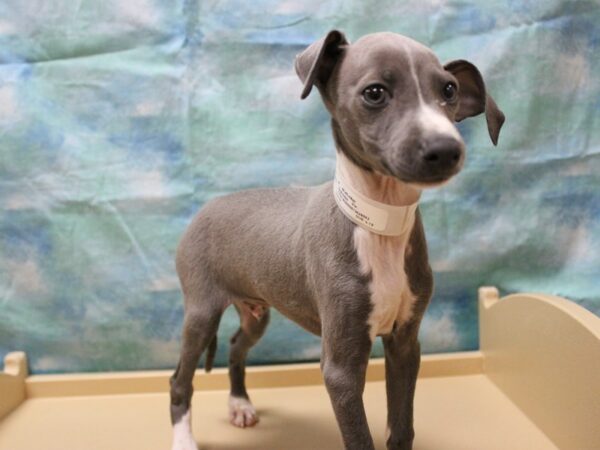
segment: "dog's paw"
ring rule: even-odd
[[[256,410],[248,399],[238,397],[230,396],[229,401],[229,415],[230,423],[235,426],[240,428],[251,427],[257,424],[259,420]]]
[[[172,450],[198,450],[197,445],[193,437],[191,426],[190,414],[189,411],[181,418],[181,420],[173,426],[173,435]]]
[[[184,440],[175,440],[173,441],[172,450],[198,450],[198,448],[194,440],[192,439],[188,439]]]

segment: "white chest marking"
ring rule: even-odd
[[[416,298],[410,290],[407,277],[404,268],[404,259],[410,231],[400,236],[383,236],[372,233],[357,226],[354,231],[354,244],[358,257],[362,273],[371,275],[370,286],[372,309],[368,319],[371,340],[373,341],[377,335],[390,333],[396,320],[400,325],[412,317],[412,308]]]

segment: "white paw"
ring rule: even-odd
[[[190,412],[188,411],[173,427],[173,437],[172,450],[198,450],[191,429]]]
[[[230,396],[229,401],[229,416],[231,424],[239,428],[251,427],[258,423],[259,419],[256,411],[251,403],[248,399]]]

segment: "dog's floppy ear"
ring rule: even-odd
[[[490,95],[486,93],[485,85],[482,77],[476,66],[469,62],[464,60],[456,60],[448,63],[444,66],[445,70],[450,71],[458,81],[459,85],[459,103],[458,110],[456,114],[456,122],[460,121],[468,117],[478,115],[485,112],[489,134],[494,145],[497,145],[500,130],[505,120],[505,116]]]
[[[300,79],[305,84],[300,99],[305,99],[311,91],[313,84],[320,88],[324,87],[343,49],[348,43],[343,33],[337,30],[332,30],[324,37],[313,43],[295,58],[295,69]]]

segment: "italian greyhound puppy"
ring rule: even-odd
[[[422,223],[417,205],[422,189],[443,184],[461,170],[465,157],[465,145],[453,123],[484,112],[492,142],[496,144],[505,117],[486,90],[482,76],[474,65],[461,59],[442,65],[430,49],[397,33],[368,34],[351,45],[340,31],[333,30],[295,57],[295,70],[303,83],[302,100],[316,86],[329,113],[337,152],[335,179],[319,186],[246,190],[209,201],[195,217],[183,236],[177,251],[176,265],[184,296],[185,312],[180,360],[171,381],[171,417],[174,428],[173,450],[196,450],[196,444],[191,432],[190,409],[193,376],[202,353],[208,349],[205,368],[210,371],[220,318],[227,307],[233,304],[240,315],[240,328],[231,339],[229,370],[231,383],[230,420],[237,427],[251,427],[259,421],[244,384],[246,354],[264,333],[269,320],[269,307],[273,307],[305,329],[322,337],[322,372],[345,449],[374,450],[362,398],[369,355],[375,338],[380,335],[384,343],[388,418],[387,449],[411,449],[413,440],[413,400],[420,359],[418,328],[432,294],[433,284]]]

